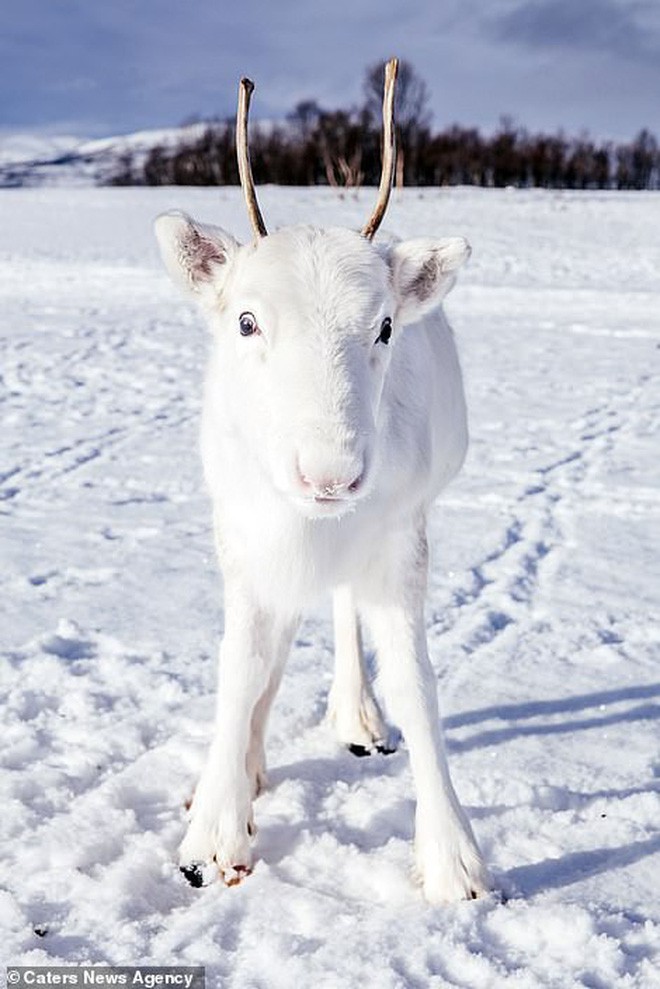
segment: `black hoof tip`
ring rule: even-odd
[[[355,757],[363,758],[372,755],[376,752],[383,755],[390,755],[396,752],[396,747],[386,743],[376,743],[373,747],[369,747],[359,744],[352,743],[348,745],[348,749]]]
[[[397,751],[395,746],[388,745],[384,744],[379,744],[375,747],[379,753],[383,755],[389,755],[393,754]]]
[[[202,866],[200,863],[193,863],[188,866],[180,866],[180,871],[191,886],[195,888],[201,888],[204,884],[204,878]]]
[[[360,744],[349,744],[348,747],[349,751],[355,756],[359,758],[363,758],[372,755],[372,750]]]

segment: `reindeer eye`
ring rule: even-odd
[[[256,319],[252,313],[248,312],[243,312],[239,318],[239,329],[242,336],[246,337],[260,332]]]
[[[381,343],[388,344],[392,333],[392,321],[390,317],[386,317],[382,322],[379,336],[378,337],[375,343]]]

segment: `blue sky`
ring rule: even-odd
[[[660,137],[660,1],[651,0],[336,0],[331,4],[315,4],[306,0],[19,0],[4,7],[0,37],[0,129],[99,136],[180,123],[191,116],[234,115],[238,77],[247,73],[258,83],[253,115],[269,118],[285,115],[300,99],[316,98],[323,107],[348,106],[361,100],[365,67],[394,53],[409,60],[429,85],[434,128],[458,122],[492,131],[503,113],[532,130],[589,131],[597,137],[629,138],[646,125]]]

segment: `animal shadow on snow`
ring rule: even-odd
[[[499,744],[527,736],[560,734],[644,720],[656,720],[660,712],[660,705],[653,702],[660,694],[660,682],[549,700],[489,707],[449,717],[444,720],[450,751],[466,751]],[[520,895],[528,897],[554,888],[562,888],[611,870],[632,865],[660,850],[660,835],[617,847],[607,847],[571,853],[559,858],[516,867],[500,877],[509,897]],[[563,714],[568,716],[561,721],[536,721],[532,724],[509,724],[500,729],[488,729],[474,734],[465,739],[452,739],[451,730],[478,724],[496,719],[508,722],[517,722]],[[598,799],[620,800],[656,789],[656,782],[620,790],[603,790],[579,796],[579,804],[582,809]],[[615,711],[602,710],[609,706],[627,703],[629,707]],[[591,709],[596,709],[597,713],[585,715]]]
[[[657,718],[660,713],[660,706],[651,699],[660,696],[660,682],[588,694],[571,696],[545,701],[531,701],[526,703],[498,705],[452,716],[443,719],[450,751],[462,752],[503,743],[524,736],[561,734],[624,723]],[[562,714],[573,715],[563,720],[528,724],[508,724],[504,727],[478,732],[464,739],[451,738],[451,730],[494,720],[517,722]],[[602,708],[608,705],[622,704],[628,701],[642,701],[637,705],[622,711],[603,712]],[[597,708],[598,713],[576,718],[577,713]]]
[[[294,851],[304,833],[332,833],[341,844],[351,844],[365,851],[380,849],[394,836],[410,842],[413,835],[414,801],[399,799],[387,807],[384,801],[367,824],[358,828],[326,812],[325,803],[340,783],[350,788],[365,780],[399,775],[407,755],[400,751],[393,755],[358,759],[348,754],[305,759],[269,769],[270,789],[275,789],[289,781],[300,782],[305,787],[304,816],[289,823],[280,822],[265,824],[259,835],[260,856],[271,865],[276,865]],[[652,701],[660,695],[660,682],[547,700],[487,707],[443,718],[449,751],[461,752],[499,744],[528,736],[560,734],[658,717],[660,706]],[[508,898],[534,895],[550,888],[560,888],[602,872],[632,864],[660,849],[660,837],[616,848],[600,848],[513,868],[499,878]],[[603,790],[579,796],[583,808],[597,799],[623,799],[651,788],[640,786],[624,790]],[[507,721],[506,727],[477,732],[465,739],[452,738],[452,730],[495,720]],[[637,701],[635,706],[613,712],[602,711],[604,706]],[[573,715],[561,721],[536,721],[532,724],[510,723],[563,715]],[[479,808],[468,808],[471,818],[480,818]],[[577,716],[594,708],[598,714]],[[489,812],[502,812],[505,808],[491,808]]]
[[[510,869],[506,874],[506,886],[510,887],[509,898],[518,895],[528,897],[552,889],[558,889],[612,870],[622,868],[633,864],[660,851],[660,835],[646,840],[634,842],[628,845],[570,853],[559,859],[549,859],[539,862]]]

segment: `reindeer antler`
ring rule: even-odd
[[[393,58],[386,64],[383,103],[383,152],[382,169],[377,201],[373,213],[362,230],[362,235],[371,241],[381,223],[387,207],[392,186],[395,168],[394,95],[399,62],[397,58]]]
[[[240,183],[244,193],[249,217],[254,233],[255,239],[267,236],[267,231],[258,202],[250,163],[248,139],[248,119],[250,99],[254,89],[254,83],[249,79],[245,77],[240,81],[236,128],[236,146]]]
[[[395,168],[394,95],[399,62],[397,58],[393,58],[385,65],[385,78],[383,104],[383,154],[382,169],[377,201],[371,216],[362,230],[362,235],[371,241],[381,223],[387,208],[392,186]],[[240,183],[244,193],[249,217],[256,240],[268,234],[258,202],[250,163],[248,139],[248,119],[250,99],[254,90],[254,83],[244,76],[240,81],[236,129],[236,144]]]

